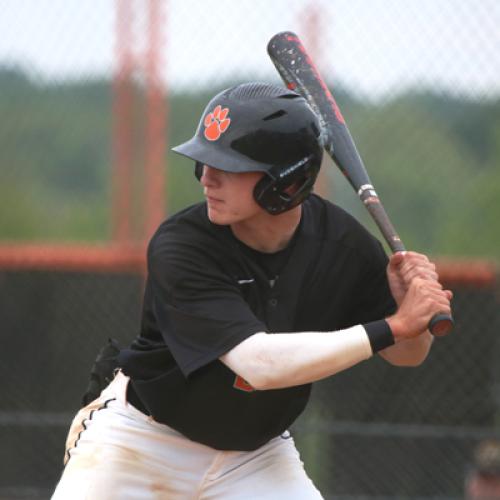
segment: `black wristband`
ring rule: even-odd
[[[385,320],[380,320],[372,322],[363,325],[364,328],[368,336],[373,354],[392,345],[395,343],[393,334],[388,324]]]

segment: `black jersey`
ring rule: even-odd
[[[157,421],[167,424],[191,439],[218,449],[235,450],[253,450],[285,431],[304,409],[310,395],[310,384],[282,389],[257,391],[217,359],[257,331],[270,333],[337,330],[383,318],[394,312],[395,304],[389,290],[386,275],[387,257],[380,243],[350,215],[331,203],[313,195],[302,206],[302,217],[290,247],[271,267],[279,270],[271,276],[263,261],[234,238],[229,227],[212,224],[208,218],[205,203],[197,204],[174,215],[162,224],[153,237],[148,248],[148,271],[140,336],[120,356],[120,364],[147,410]]]

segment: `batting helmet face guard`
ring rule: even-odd
[[[320,168],[323,150],[320,138],[320,127],[318,119],[305,100],[299,94],[282,87],[261,83],[246,83],[223,91],[211,100],[204,112],[195,135],[192,139],[174,148],[174,151],[192,159],[196,162],[195,173],[200,180],[204,164],[228,172],[264,172],[264,176],[256,185],[253,192],[256,202],[270,214],[279,214],[300,204],[311,192]]]

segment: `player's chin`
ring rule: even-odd
[[[208,204],[207,211],[208,217],[210,221],[214,224],[219,225],[227,225],[232,222],[232,218],[227,214],[223,211],[219,209],[211,207]]]

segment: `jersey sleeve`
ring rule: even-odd
[[[388,263],[388,258],[382,246],[378,241],[374,239],[369,257],[365,261],[363,272],[359,284],[356,304],[357,322],[362,324],[385,318],[393,314],[396,310],[397,306],[391,293],[387,277],[386,270]]]
[[[235,280],[229,273],[225,272],[221,263],[221,248],[211,248],[184,237],[174,230],[158,235],[153,239],[148,250],[148,278],[151,289],[153,310],[158,327],[166,344],[183,373],[186,377],[203,366],[215,360],[253,334],[266,330],[266,326],[254,314],[243,298]]]

